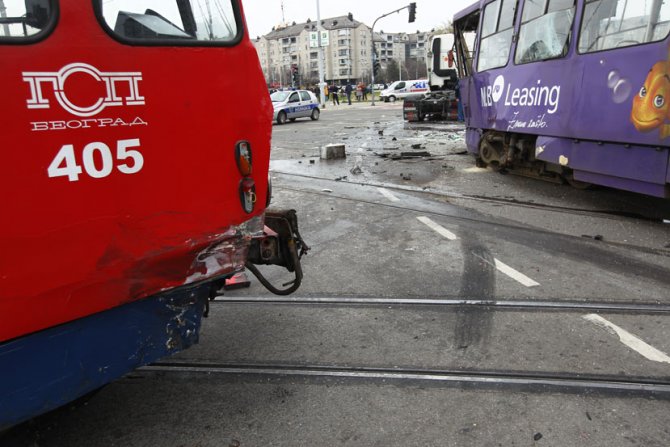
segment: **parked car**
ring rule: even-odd
[[[305,90],[297,90],[293,91],[278,91],[271,94],[271,98],[274,110],[274,120],[279,124],[284,124],[287,120],[294,121],[298,118],[303,117],[308,117],[314,120],[318,120],[320,115],[319,102],[316,97],[312,92]]]
[[[393,83],[386,89],[381,92],[380,97],[385,102],[394,101],[397,99],[401,99],[411,94],[424,93],[429,91],[428,80],[406,80],[404,81],[397,81]]]

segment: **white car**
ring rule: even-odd
[[[424,93],[429,91],[428,80],[407,80],[405,81],[398,81],[394,82],[386,89],[381,92],[380,97],[384,102],[393,102],[397,99],[401,99],[411,94]]]
[[[271,94],[271,98],[274,111],[273,119],[279,124],[284,124],[287,120],[294,121],[298,118],[304,117],[308,117],[314,120],[318,120],[320,115],[319,102],[316,97],[312,92],[305,90],[296,90],[292,91],[278,91]]]

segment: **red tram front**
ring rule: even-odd
[[[225,278],[243,270],[251,249],[254,262],[281,264],[299,272],[299,262],[288,241],[293,235],[290,221],[277,232],[264,232],[264,211],[267,204],[272,108],[257,56],[245,30],[242,8],[238,0],[204,2],[197,0],[0,0],[0,85],[3,91],[2,114],[4,174],[0,177],[4,199],[0,235],[0,429],[56,407],[97,388],[135,368],[195,343],[206,300]],[[279,223],[295,220],[276,215]]]

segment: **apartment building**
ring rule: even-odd
[[[254,44],[257,50],[262,67],[268,81],[285,85],[290,83],[290,71],[293,64],[297,65],[302,85],[317,83],[319,77],[318,68],[318,48],[310,47],[310,34],[317,31],[317,23],[308,19],[305,23],[295,23],[276,27],[267,35],[255,39]],[[322,29],[328,33],[329,45],[324,47],[324,67],[326,80],[338,82],[350,80],[355,81],[369,77],[371,66],[371,29],[366,25],[357,21],[350,15],[324,19],[321,23]]]
[[[310,46],[311,34],[317,31],[317,23],[308,19],[306,22],[281,25],[273,28],[271,32],[254,40],[264,74],[268,82],[286,85],[291,84],[291,66],[297,66],[301,84],[306,85],[316,84],[319,78],[318,67],[319,48]],[[329,45],[324,47],[324,72],[326,81],[340,83],[346,81],[369,81],[372,65],[372,39],[370,27],[354,19],[352,14],[321,20],[321,28],[327,33]],[[375,31],[374,44],[383,69],[389,61],[394,60],[401,66],[412,65],[425,65],[426,52],[429,46],[430,33],[420,32],[411,34],[403,33],[387,33]]]

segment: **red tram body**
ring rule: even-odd
[[[4,173],[0,178],[4,198],[0,234],[0,430],[76,398],[137,367],[196,343],[201,315],[213,286],[244,268],[252,240],[263,236],[263,217],[267,201],[272,108],[257,56],[245,30],[242,7],[238,0],[217,1],[208,12],[195,0],[60,0],[5,0],[6,12],[0,20],[0,84],[3,90],[2,113]]]

